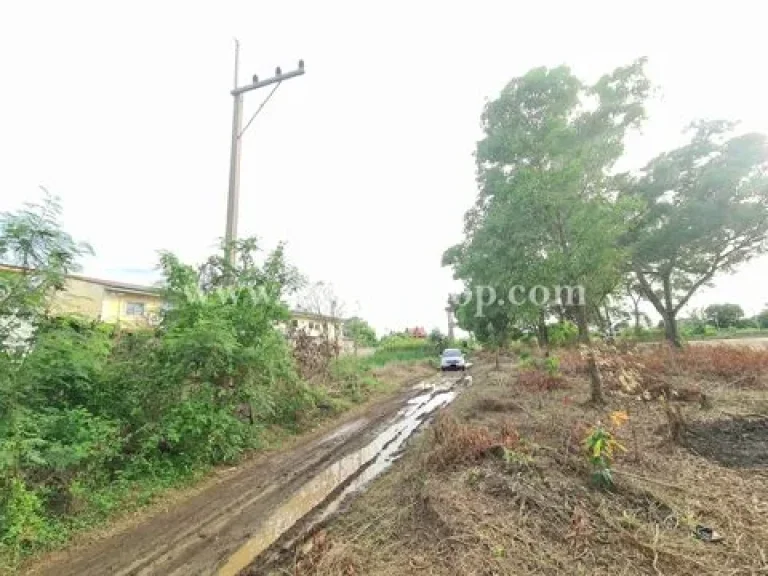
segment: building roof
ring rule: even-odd
[[[114,291],[152,295],[160,295],[162,289],[157,287],[133,284],[111,280],[101,279],[85,276],[73,274],[67,274],[67,278],[91,283],[103,286]],[[0,263],[0,269],[15,271],[22,271],[26,269],[21,266],[5,264]]]
[[[140,285],[116,281],[101,279],[78,275],[73,275],[69,274],[68,278],[92,283],[104,286],[104,287],[115,291],[146,294],[151,295],[159,295],[163,292],[160,287]]]
[[[337,322],[342,322],[346,321],[340,317],[334,317],[305,310],[297,309],[291,309],[291,315],[295,317],[297,316],[307,318],[324,321]]]

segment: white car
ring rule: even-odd
[[[445,349],[441,355],[441,371],[456,370],[465,371],[467,366],[465,358],[460,349]]]

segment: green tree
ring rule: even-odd
[[[768,308],[763,309],[757,316],[757,320],[758,324],[761,329],[768,329]]]
[[[376,346],[377,342],[377,338],[375,330],[362,318],[354,317],[345,321],[344,326],[344,331],[347,337],[351,338],[356,346],[371,347]]]
[[[66,274],[77,269],[77,258],[91,250],[88,246],[77,242],[60,227],[59,219],[61,211],[57,199],[47,194],[41,204],[28,204],[18,211],[0,213],[0,262],[5,268],[0,267],[0,556],[7,549],[13,562],[25,546],[39,538],[45,527],[42,520],[43,498],[27,487],[24,476],[42,474],[41,462],[52,464],[54,481],[66,474],[73,463],[79,462],[88,469],[96,460],[88,440],[101,435],[103,454],[114,449],[114,430],[109,423],[96,422],[86,414],[72,410],[61,398],[68,396],[70,385],[80,394],[88,387],[91,370],[99,362],[89,362],[90,339],[62,342],[48,323],[47,312],[52,296],[63,287]],[[45,438],[55,430],[61,441],[53,446]],[[70,354],[63,362],[56,350]],[[70,358],[75,360],[76,370],[70,370]],[[52,474],[50,467],[44,474],[50,478]],[[42,344],[35,348],[37,339]],[[39,407],[45,412],[34,412]]]
[[[725,304],[713,304],[704,309],[704,316],[708,322],[719,328],[724,328],[735,327],[744,317],[744,312],[741,306],[737,304],[723,303]]]
[[[7,265],[9,269],[0,269],[0,344],[7,343],[10,338],[22,345],[45,315],[53,294],[63,288],[66,275],[78,269],[77,259],[84,255],[93,253],[89,245],[77,242],[60,227],[61,208],[57,199],[46,192],[41,204],[29,203],[16,212],[7,212],[0,214],[0,265]]]
[[[768,246],[765,239],[768,232],[768,181],[765,170],[768,153],[765,136],[752,133],[733,136],[733,123],[718,121],[692,124],[693,136],[690,143],[659,156],[650,162],[636,182],[628,188],[629,194],[641,206],[628,237],[635,275],[643,294],[662,316],[667,340],[677,346],[681,345],[677,323],[677,315],[699,288],[708,284],[717,273],[733,271],[737,266],[764,252]]]
[[[623,180],[609,175],[615,163],[622,156],[624,135],[644,118],[644,103],[649,87],[641,60],[606,75],[593,85],[584,85],[567,67],[533,69],[522,77],[511,80],[498,98],[487,105],[483,115],[484,138],[478,143],[476,155],[480,192],[475,205],[465,216],[465,242],[445,252],[443,264],[453,266],[455,275],[469,286],[540,286],[582,287],[570,301],[563,296],[575,294],[573,290],[551,294],[550,302],[529,302],[505,308],[519,321],[542,325],[551,306],[568,306],[575,317],[581,342],[587,346],[593,401],[602,402],[601,378],[589,341],[589,310],[620,284],[624,255],[617,242],[624,232],[631,202],[616,202],[617,190]]]
[[[489,349],[495,351],[495,365],[498,370],[500,366],[500,353],[508,344],[513,333],[515,320],[509,309],[497,302],[487,307],[479,315],[475,303],[471,301],[466,301],[459,304],[456,311],[456,316],[460,327],[473,335],[477,341]]]

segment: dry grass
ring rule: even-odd
[[[683,359],[664,356],[654,361],[660,375],[640,374],[641,379],[677,377],[694,380],[710,398],[714,408],[702,410],[698,403],[679,403],[685,426],[681,444],[670,439],[665,404],[618,393],[608,393],[608,405],[600,410],[585,403],[589,388],[572,365],[567,366],[573,385],[571,389],[546,391],[521,386],[513,372],[475,376],[475,385],[461,396],[414,445],[405,458],[314,539],[314,544],[274,573],[308,576],[433,574],[450,575],[588,574],[592,575],[645,574],[685,575],[768,574],[768,417],[768,392],[762,388],[761,379],[732,382],[756,371],[764,357],[739,354],[745,366],[739,374],[732,356],[706,359],[687,350]],[[617,410],[627,410],[630,420],[616,435],[627,450],[615,461],[615,490],[607,492],[594,488],[581,443],[589,426]],[[714,528],[725,537],[722,543],[705,543],[692,535],[698,524]]]
[[[508,421],[501,422],[494,433],[487,426],[463,423],[451,415],[441,414],[437,418],[431,431],[431,449],[425,459],[425,471],[438,472],[461,465],[467,465],[477,463],[492,454],[504,454],[506,450],[517,448],[520,438],[513,424]]]
[[[550,391],[568,388],[568,384],[566,380],[559,376],[550,374],[542,370],[535,369],[521,371],[518,377],[518,385],[523,388],[532,391]]]
[[[386,384],[398,386],[408,383],[417,382],[436,373],[436,369],[426,361],[418,362],[395,362],[372,368],[372,375],[381,382]]]
[[[604,362],[631,367],[637,370],[643,377],[645,384],[651,384],[671,378],[685,378],[715,382],[721,385],[758,388],[764,389],[768,388],[768,349],[762,349],[729,345],[689,346],[680,350],[664,345],[646,345],[618,350],[603,350],[602,357]],[[586,375],[586,364],[578,350],[565,350],[560,353],[561,368],[564,373],[574,375]],[[610,372],[612,366],[602,366]]]

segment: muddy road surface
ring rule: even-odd
[[[236,575],[310,513],[320,518],[333,512],[343,498],[362,487],[391,463],[408,437],[437,409],[453,400],[461,375],[436,375],[388,399],[375,404],[362,416],[344,423],[322,436],[311,438],[289,451],[256,458],[232,470],[213,485],[140,523],[94,543],[55,554],[25,573],[46,576],[146,576]]]

